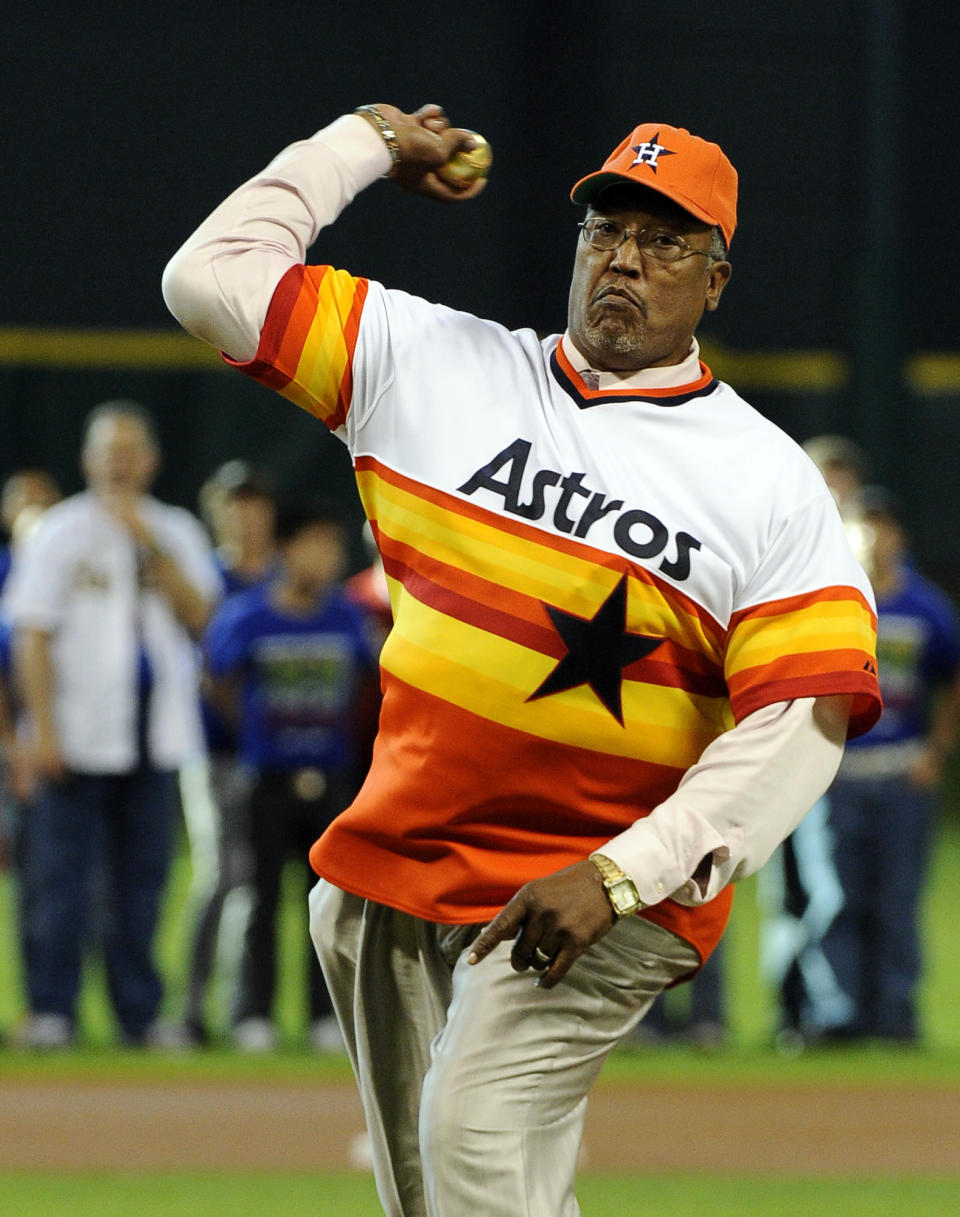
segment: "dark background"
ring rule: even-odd
[[[789,0],[764,7],[754,1],[647,3],[338,4],[241,2],[219,5],[46,4],[7,19],[0,64],[4,170],[0,204],[3,274],[0,295],[0,474],[33,462],[52,468],[69,491],[77,488],[76,453],[84,413],[106,395],[137,396],[158,413],[167,457],[157,493],[192,507],[200,481],[221,461],[239,454],[271,463],[291,492],[330,488],[352,494],[345,456],[318,424],[239,375],[165,356],[103,358],[105,330],[175,331],[158,290],[163,265],[187,234],[222,197],[289,143],[363,102],[442,103],[454,122],[484,132],[496,156],[489,188],[473,205],[444,209],[380,183],[362,195],[317,246],[317,258],[503,322],[550,332],[562,329],[578,211],[566,198],[573,181],[596,166],[637,122],[663,120],[722,143],[741,175],[740,227],[733,245],[734,282],[701,330],[713,369],[799,440],[822,430],[850,434],[868,450],[875,474],[907,497],[918,557],[957,592],[960,543],[952,496],[960,448],[955,231],[958,5],[935,0],[908,7],[902,0]],[[836,376],[793,375],[784,355],[800,352],[806,368],[839,367]],[[57,334],[84,329],[91,357],[68,353]]]

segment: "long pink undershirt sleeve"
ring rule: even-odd
[[[363,117],[346,115],[310,137],[287,147],[259,174],[237,189],[203,222],[170,261],[163,275],[163,295],[169,309],[188,331],[241,361],[254,357],[275,286],[290,267],[302,262],[321,229],[332,224],[357,193],[391,169],[390,153],[381,137]]]
[[[845,697],[799,699],[772,704],[754,712],[708,746],[698,762],[687,771],[674,794],[600,849],[634,879],[641,899],[650,905],[669,897],[685,905],[699,905],[713,898],[721,888],[758,870],[825,791],[837,772],[843,751],[849,702]]]

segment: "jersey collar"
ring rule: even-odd
[[[580,353],[566,332],[560,339],[551,357],[551,369],[560,386],[583,408],[620,400],[643,400],[665,406],[674,406],[712,391],[716,383],[711,371],[700,359],[698,342],[693,338],[690,353],[680,364],[659,368],[642,369],[627,375],[590,369],[588,362]]]

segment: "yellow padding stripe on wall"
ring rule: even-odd
[[[115,369],[132,368],[164,371],[228,369],[212,347],[180,330],[143,330],[12,328],[0,327],[0,366],[71,369]]]
[[[115,369],[134,368],[159,371],[203,370],[228,370],[212,347],[177,329],[97,329],[21,327],[0,327],[0,366],[72,369]],[[701,343],[703,359],[718,376],[744,392],[751,390],[830,392],[846,386],[851,374],[849,360],[839,352],[827,350],[731,350],[709,339]],[[920,394],[960,394],[960,352],[918,352],[906,360],[903,380],[907,388]]]

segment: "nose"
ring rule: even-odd
[[[616,273],[623,274],[631,278],[638,278],[645,273],[646,265],[644,256],[634,235],[630,234],[613,253],[610,265],[610,269]]]

